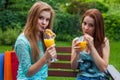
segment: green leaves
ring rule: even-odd
[[[113,14],[108,14],[104,15],[105,24],[105,28],[107,37],[108,37],[112,40],[116,40],[116,41],[120,40],[120,35],[119,37],[120,31],[120,16],[118,13],[116,16],[116,13],[111,13]]]
[[[0,35],[0,44],[1,44],[4,45],[2,44],[7,45],[13,45],[15,42],[18,36],[21,31],[20,29],[14,29],[8,28],[6,31],[2,32],[2,35]],[[1,29],[0,32],[1,34]]]

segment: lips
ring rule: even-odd
[[[88,34],[88,32],[84,32],[87,34]]]
[[[88,32],[84,32],[84,34],[89,34],[90,35]]]
[[[41,26],[40,29],[41,27],[41,32],[44,32],[45,30],[45,28]]]

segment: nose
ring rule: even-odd
[[[87,25],[85,25],[85,29],[89,29],[89,26]]]
[[[43,20],[42,23],[44,26],[46,24],[46,20]]]

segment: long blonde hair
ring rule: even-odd
[[[38,46],[38,42],[36,38],[37,30],[36,32],[37,28],[38,20],[39,16],[42,11],[50,11],[51,15],[50,21],[47,27],[47,28],[51,29],[52,27],[54,15],[54,11],[51,6],[44,2],[39,1],[35,3],[31,8],[29,12],[27,20],[24,31],[25,36],[26,36],[30,43],[32,54],[32,58],[34,62],[36,62],[40,53],[39,47]],[[40,39],[42,40],[43,44],[44,45],[42,32],[40,32]],[[45,46],[44,47],[45,49]]]

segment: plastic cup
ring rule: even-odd
[[[87,42],[85,41],[80,41],[78,44],[79,47],[80,45],[81,50],[85,50],[85,49],[87,46]]]

